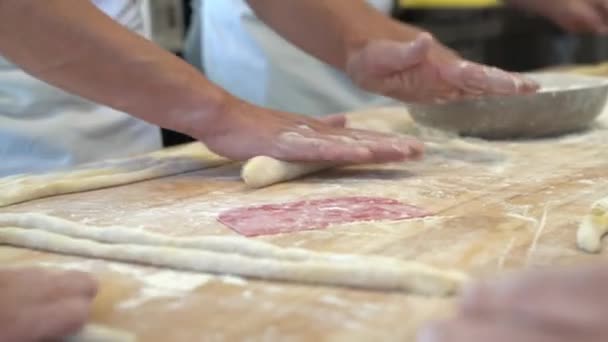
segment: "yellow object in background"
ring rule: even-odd
[[[399,6],[403,8],[444,8],[442,9],[451,8],[479,8],[494,7],[499,6],[503,3],[499,0],[399,0]]]

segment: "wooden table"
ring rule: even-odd
[[[4,208],[8,212],[40,212],[97,225],[120,224],[178,236],[235,233],[216,222],[216,215],[225,209],[246,205],[338,196],[363,195],[390,197],[434,211],[433,217],[396,222],[361,223],[259,238],[283,246],[294,246],[322,251],[375,254],[422,261],[436,266],[461,268],[479,278],[510,270],[561,264],[570,264],[592,259],[575,248],[575,232],[579,221],[592,202],[608,194],[608,129],[597,128],[592,131],[556,139],[481,144],[482,148],[500,150],[488,159],[476,154],[453,153],[430,155],[422,162],[362,167],[334,170],[301,180],[258,190],[248,190],[238,179],[239,165],[232,165],[119,187],[44,199]],[[93,271],[102,284],[94,306],[93,321],[135,332],[142,341],[210,341],[411,340],[422,321],[448,315],[454,303],[449,299],[427,298],[400,293],[387,293],[262,281],[235,277],[186,273],[140,266],[50,254],[0,246],[0,261],[12,265],[38,265]]]

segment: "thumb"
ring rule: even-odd
[[[363,69],[366,75],[373,75],[383,77],[397,73],[415,66],[423,62],[427,57],[431,47],[433,40],[432,36],[427,33],[421,33],[412,42],[385,41],[387,40],[372,42],[356,55],[354,59],[350,61],[350,70],[354,67]]]
[[[335,128],[344,128],[347,120],[345,115],[343,114],[334,114],[327,116],[320,119],[320,121],[324,123]]]
[[[394,51],[398,54],[399,59],[397,60],[401,62],[398,69],[405,69],[416,65],[424,61],[428,55],[433,43],[433,37],[428,33],[425,32],[418,35],[415,40],[407,44],[401,43],[398,51]]]

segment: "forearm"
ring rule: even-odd
[[[388,39],[402,41],[412,40],[420,31],[414,27],[399,23],[375,9],[362,0],[246,0],[259,18],[292,43],[317,58],[342,70],[345,69],[349,53],[358,49],[373,40]]]
[[[60,0],[0,0],[0,53],[36,77],[71,92],[136,116],[164,127],[184,131],[196,120],[203,124],[201,118],[210,116],[232,98],[206,80],[199,72],[168,52],[117,24],[88,1]]]

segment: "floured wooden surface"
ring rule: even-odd
[[[224,210],[241,206],[341,196],[379,196],[392,198],[436,212],[436,216],[399,222],[361,223],[259,238],[283,246],[294,246],[322,251],[384,255],[421,261],[437,266],[462,269],[478,277],[529,267],[576,263],[598,257],[586,255],[576,249],[576,228],[592,202],[608,194],[608,130],[599,128],[594,131],[562,138],[523,142],[481,143],[480,153],[464,154],[454,150],[437,150],[421,162],[334,170],[304,179],[257,190],[247,189],[239,180],[239,165],[232,165],[115,188],[49,198],[4,208],[3,212],[40,212],[97,225],[117,224],[178,236],[236,234],[216,221],[217,215]],[[247,280],[239,278],[185,273],[0,247],[0,259],[3,263],[28,264],[80,269],[95,272],[101,280],[101,292],[96,302],[93,318],[95,322],[135,332],[142,341],[241,340],[332,340],[407,339],[412,337],[421,321],[450,313],[451,300],[431,299],[394,293],[382,293]],[[494,158],[488,158],[487,148],[501,150]]]

